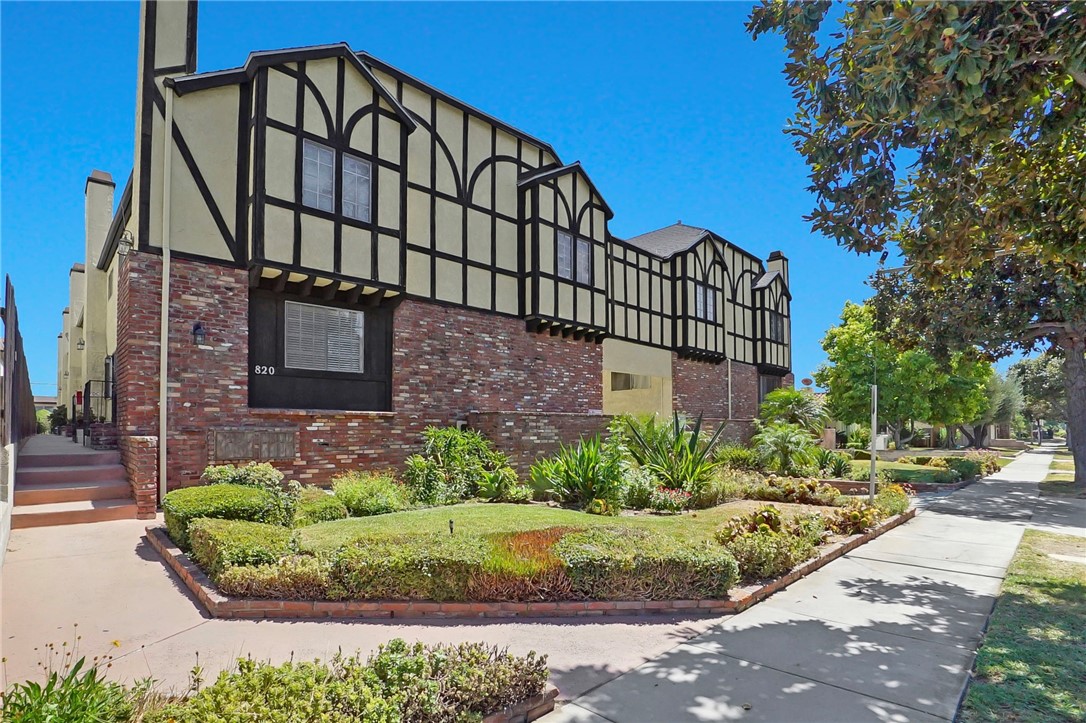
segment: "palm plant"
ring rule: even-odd
[[[805,465],[812,464],[814,445],[810,434],[798,425],[778,422],[761,427],[752,440],[753,447],[769,466],[782,473],[790,473]]]
[[[627,420],[628,452],[640,466],[651,471],[665,487],[684,490],[692,494],[697,494],[719,464],[714,458],[713,452],[725,427],[721,425],[711,436],[702,429],[703,419],[700,414],[693,426],[688,428],[685,418],[675,413],[671,422],[658,424],[655,417],[640,421],[632,419]]]
[[[759,417],[765,424],[782,423],[794,424],[813,434],[821,434],[830,418],[821,399],[810,392],[782,387],[774,390],[767,394],[759,409]]]

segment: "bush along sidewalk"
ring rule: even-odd
[[[557,689],[547,685],[546,657],[532,652],[523,657],[477,643],[426,646],[393,639],[368,658],[338,653],[329,661],[270,663],[239,658],[233,669],[221,672],[213,684],[203,686],[203,670],[194,667],[189,691],[179,695],[159,691],[152,680],[144,680],[129,688],[106,680],[98,664],[81,659],[51,671],[45,685],[30,681],[12,685],[4,694],[4,721],[110,721],[138,723],[201,723],[208,721],[310,721],[386,723],[450,723],[485,720],[492,723],[533,720],[553,710]]]

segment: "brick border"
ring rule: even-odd
[[[907,484],[917,493],[956,491],[964,488],[982,479],[979,475],[968,480],[964,480],[954,483],[929,483],[899,482],[894,484]],[[869,490],[869,481],[841,480],[820,480],[820,482],[834,487],[843,494],[867,494]]]
[[[544,692],[539,695],[508,707],[502,710],[486,716],[481,723],[526,723],[538,719],[554,710],[556,701],[559,691],[557,687],[548,683]]]
[[[221,594],[202,570],[170,540],[162,526],[147,526],[145,537],[213,618],[326,619],[510,618],[527,617],[594,617],[681,613],[691,615],[724,615],[738,613],[856,548],[913,518],[917,510],[913,508],[900,515],[887,519],[868,532],[834,543],[822,549],[819,555],[769,583],[733,588],[727,600],[591,601],[507,602],[351,601],[284,600],[234,597]]]

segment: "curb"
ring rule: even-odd
[[[914,507],[899,515],[885,520],[868,532],[850,537],[823,548],[818,556],[800,565],[785,575],[763,585],[751,585],[733,588],[725,600],[593,601],[489,602],[384,601],[380,600],[340,601],[261,599],[226,596],[219,592],[205,573],[168,538],[162,525],[146,527],[146,539],[212,617],[230,619],[407,619],[434,618],[483,619],[630,616],[676,613],[695,616],[736,614],[875,538],[913,518],[918,511]]]

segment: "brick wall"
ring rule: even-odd
[[[156,515],[158,475],[158,438],[150,436],[126,435],[119,438],[119,447],[126,473],[137,507],[137,518],[142,519],[153,519]]]
[[[605,433],[612,417],[599,414],[494,411],[468,413],[467,425],[494,441],[497,447],[508,453],[514,466],[525,472],[535,460],[556,452],[561,443],[566,443],[589,436]]]
[[[733,361],[730,366],[732,375],[731,384],[732,403],[730,413],[728,401],[729,383],[729,362],[717,364],[680,358],[673,354],[672,364],[673,376],[673,404],[675,410],[694,416],[702,414],[707,418],[717,419],[750,420],[757,416],[758,400],[758,372],[755,366]]]
[[[501,411],[594,414],[598,420],[602,406],[602,346],[587,342],[526,332],[523,321],[464,309],[405,299],[394,311],[392,412],[354,412],[252,409],[248,408],[248,276],[243,270],[174,258],[171,265],[168,400],[167,484],[170,489],[196,483],[203,468],[209,463],[209,427],[290,427],[298,429],[296,458],[272,462],[291,478],[304,482],[327,483],[338,470],[357,466],[398,467],[406,456],[418,450],[422,430],[429,424],[442,425],[465,419],[472,411]],[[161,274],[161,256],[132,252],[125,261],[119,284],[118,419],[122,435],[155,436],[158,432],[158,296]],[[204,344],[196,348],[190,335],[193,323],[202,322],[207,334]],[[122,445],[122,456],[131,456],[132,444]]]

